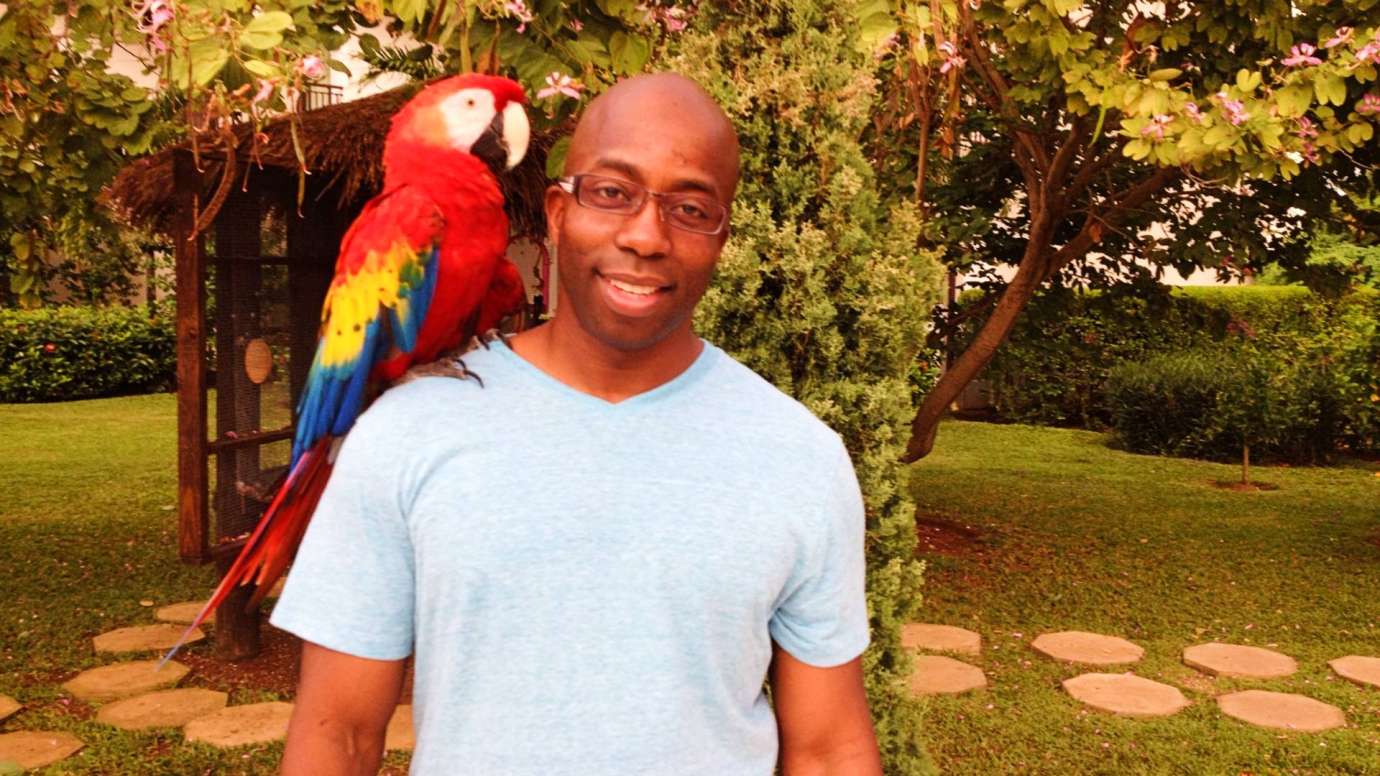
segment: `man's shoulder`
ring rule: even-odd
[[[356,425],[368,435],[409,436],[436,426],[439,420],[458,412],[468,417],[485,413],[486,407],[502,394],[490,389],[503,382],[506,366],[495,351],[478,350],[464,354],[462,359],[467,377],[453,363],[441,361],[412,368],[401,380],[387,388],[362,414]]]
[[[716,389],[722,394],[721,409],[730,415],[734,422],[751,431],[770,435],[781,443],[820,449],[823,453],[832,454],[842,449],[842,442],[838,434],[801,402],[778,387],[724,350],[721,360]]]

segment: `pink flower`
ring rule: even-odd
[[[1152,117],[1151,122],[1144,127],[1141,132],[1142,137],[1152,137],[1158,141],[1164,140],[1169,125],[1173,120],[1172,116],[1165,114],[1158,114]]]
[[[1231,99],[1224,90],[1216,95],[1220,105],[1228,121],[1234,126],[1238,126],[1248,120],[1249,116],[1240,100]]]
[[[1283,60],[1283,64],[1287,66],[1292,67],[1303,65],[1319,65],[1323,61],[1313,55],[1316,50],[1311,44],[1304,43],[1300,43],[1293,46],[1290,50],[1290,56]]]
[[[543,99],[561,94],[569,97],[578,99],[583,88],[582,84],[574,80],[568,75],[553,70],[545,79],[547,87],[538,91],[536,95],[537,99]]]
[[[1301,145],[1300,152],[1305,160],[1312,164],[1318,164],[1320,157],[1316,148],[1311,142],[1305,140]]]
[[[528,8],[524,0],[506,0],[502,8],[511,16],[519,20],[519,25],[516,31],[520,33],[525,31],[526,25],[535,18]]]
[[[1301,117],[1297,119],[1297,127],[1296,134],[1299,138],[1304,139],[1317,138],[1318,132],[1315,123],[1307,117]]]
[[[56,344],[49,342],[44,344],[43,349],[45,353],[52,353],[56,351]]]
[[[1373,41],[1368,43],[1356,52],[1356,63],[1370,62],[1380,64],[1380,42]]]
[[[1322,44],[1324,49],[1330,49],[1350,42],[1354,33],[1352,27],[1342,26],[1335,31],[1334,36]]]
[[[950,70],[962,68],[966,63],[966,59],[957,53],[957,48],[952,41],[945,41],[938,45],[938,50],[944,57],[944,61],[940,68],[940,73],[948,73]]]
[[[1380,113],[1380,94],[1372,92],[1364,95],[1356,109],[1358,113],[1365,115],[1372,115]]]
[[[175,17],[169,0],[144,0],[135,4],[133,8],[133,14],[136,19],[136,29],[148,36],[148,45],[161,54],[167,50],[167,44],[161,34],[162,28]]]
[[[301,60],[298,65],[299,72],[307,78],[312,79],[319,79],[325,76],[327,72],[327,67],[323,60],[319,57],[315,55],[309,55]]]
[[[582,30],[584,26],[582,22],[578,19],[572,19],[570,22],[570,26],[573,31],[578,32]]]
[[[668,32],[678,32],[683,30],[687,27],[688,23],[685,10],[678,7],[662,8],[659,15],[660,19]]]
[[[275,89],[275,85],[272,81],[264,79],[259,79],[259,87],[251,101],[251,107],[257,105],[272,96]]]
[[[1184,109],[1185,113],[1190,119],[1199,124],[1203,123],[1203,115],[1195,102],[1190,101],[1185,104]]]

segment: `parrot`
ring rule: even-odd
[[[249,606],[258,605],[292,560],[331,473],[336,449],[369,402],[385,389],[403,379],[410,367],[426,364],[495,328],[503,318],[521,310],[527,298],[519,271],[506,257],[509,227],[497,175],[516,166],[525,155],[530,135],[522,86],[511,80],[495,75],[467,74],[441,79],[425,87],[395,114],[385,139],[382,160],[385,175],[381,193],[369,200],[343,237],[334,272],[324,300],[317,345],[300,400],[288,472],[233,564],[188,628],[159,664],[166,663],[237,585],[256,584]],[[465,371],[460,360],[456,376],[480,378]]]

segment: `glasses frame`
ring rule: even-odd
[[[600,212],[629,216],[640,213],[649,198],[657,200],[658,213],[663,222],[676,229],[689,233],[714,236],[722,233],[726,230],[729,220],[729,207],[715,198],[710,199],[721,208],[722,215],[718,227],[712,231],[707,231],[689,228],[678,223],[667,215],[668,199],[684,196],[684,192],[655,192],[638,183],[615,176],[593,173],[580,173],[555,179],[557,184],[564,192],[573,195],[578,205]],[[604,179],[618,182],[642,193],[626,211],[599,207],[585,203],[579,193],[582,180],[591,178]]]

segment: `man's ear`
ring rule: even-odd
[[[547,240],[552,244],[558,244],[558,238],[565,214],[565,210],[569,203],[570,199],[558,185],[552,184],[545,190],[544,199],[544,210],[547,226]]]

